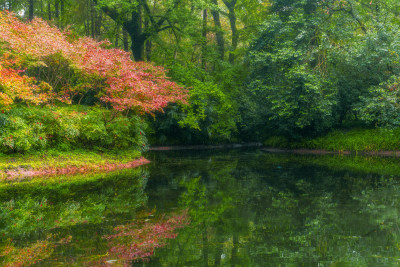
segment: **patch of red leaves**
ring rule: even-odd
[[[5,174],[7,180],[14,180],[18,178],[31,177],[40,176],[67,175],[95,172],[109,172],[117,170],[131,168],[135,168],[142,165],[150,163],[150,161],[142,157],[142,158],[126,163],[110,163],[94,165],[89,165],[80,167],[72,166],[60,168],[46,168],[35,170],[30,170],[22,169],[5,171],[3,174]]]

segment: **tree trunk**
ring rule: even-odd
[[[203,224],[204,230],[202,234],[202,251],[203,265],[207,267],[208,266],[208,262],[209,246],[207,236],[207,229],[204,223]]]
[[[114,44],[117,49],[119,45],[120,29],[120,25],[117,25],[116,27],[115,38],[115,42]]]
[[[48,9],[48,18],[50,22],[52,20],[51,11],[51,5],[49,1],[47,5]]]
[[[237,233],[234,233],[233,236],[233,245],[231,253],[231,265],[232,267],[236,266],[237,261],[238,257],[237,256],[239,244],[239,237]]]
[[[40,0],[40,15],[43,20],[44,18],[44,13],[43,4],[43,0]]]
[[[228,18],[229,18],[232,36],[231,39],[231,46],[229,56],[229,61],[232,65],[234,63],[235,57],[234,53],[238,46],[239,34],[237,30],[236,22],[237,20],[235,10],[235,6],[237,2],[237,0],[230,0],[232,1],[223,0],[224,3],[228,9],[229,13],[228,14]]]
[[[146,59],[147,61],[151,61],[151,56],[152,42],[149,40],[147,40],[145,44]]]
[[[214,20],[214,24],[216,28],[216,37],[217,47],[219,54],[220,59],[223,60],[224,58],[225,49],[223,32],[222,30],[219,13],[217,10],[213,10],[212,8],[211,12]],[[217,0],[212,0],[212,3],[216,6],[218,6],[218,4]]]
[[[145,49],[146,59],[147,61],[151,61],[151,56],[152,42],[150,40],[146,40],[145,45]],[[147,17],[144,22],[144,27],[147,28],[149,27],[149,20]]]
[[[58,23],[59,17],[59,0],[55,0],[54,7],[55,5],[55,12],[54,16],[57,23]]]
[[[95,13],[94,2],[92,1],[90,1],[90,12],[91,28],[91,36],[94,40],[95,36]]]
[[[64,18],[65,6],[65,2],[64,0],[60,0],[60,27],[63,28],[64,24],[63,26],[64,20],[63,22]]]
[[[32,20],[34,16],[34,0],[29,0],[29,20]]]
[[[102,18],[102,14],[101,11],[97,11],[96,9],[96,13],[98,14],[96,18],[95,25],[95,36],[96,36],[98,40],[101,35]]]
[[[207,36],[207,19],[208,15],[207,13],[207,9],[204,9],[203,12],[203,16],[202,33],[202,38],[203,36],[202,43],[202,47],[201,64],[203,69],[206,69],[206,54]]]
[[[133,54],[135,61],[143,61],[144,59],[144,51],[145,43],[146,39],[142,38],[142,36],[137,37],[135,34],[130,34],[131,40],[131,50]]]
[[[4,9],[6,9],[11,12],[13,9],[13,4],[11,0],[9,0],[9,1],[4,3]]]
[[[165,22],[169,22],[167,16],[182,0],[175,0],[173,7],[172,7],[165,12],[164,16],[158,16],[152,15],[150,9],[147,4],[148,3],[144,0],[143,1],[139,1],[139,3],[131,14],[131,19],[127,18],[123,21],[122,26],[123,28],[131,38],[131,50],[135,60],[138,61],[144,61],[144,50],[146,46],[146,42],[149,37],[158,33],[166,29],[171,28],[171,25],[165,27]],[[112,7],[105,5],[101,6],[102,11],[110,17],[116,22],[120,20],[123,16],[118,10]],[[147,29],[147,31],[143,31],[142,18],[142,8],[145,11],[146,15],[151,17],[150,21],[151,23]],[[97,4],[97,0],[93,0],[96,4]],[[157,22],[155,19],[159,18]]]
[[[122,29],[123,33],[123,43],[124,49],[127,53],[129,50],[129,45],[128,34],[126,30],[124,29]]]
[[[86,0],[85,7],[85,13],[84,11],[85,17],[85,26],[86,36],[89,36],[90,34],[90,12],[89,14],[90,10],[91,0]]]
[[[144,59],[144,50],[146,38],[146,35],[142,33],[142,10],[140,4],[132,14],[132,19],[129,21],[124,23],[124,26],[126,30],[131,38],[131,48],[135,61],[143,61]]]

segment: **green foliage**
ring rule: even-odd
[[[383,127],[387,127],[391,128],[400,126],[400,107],[398,102],[400,98],[398,86],[399,86],[399,78],[400,77],[396,76],[378,86],[371,87],[370,90],[371,95],[368,97],[361,97],[361,101],[356,110],[357,110],[361,120],[362,120],[374,126]]]
[[[390,113],[388,106],[381,101],[377,96],[382,93],[385,94],[391,92],[378,92],[377,88],[382,86],[389,90],[387,86],[400,72],[399,57],[400,47],[397,27],[391,29],[388,27],[379,27],[363,35],[351,38],[344,47],[338,47],[332,50],[328,57],[332,65],[329,69],[335,81],[337,94],[337,104],[334,111],[339,115],[340,123],[350,115],[354,117],[360,112],[364,114],[361,119],[369,123],[371,120],[366,116],[364,106],[371,106],[370,112],[373,118],[377,112]],[[381,106],[382,111],[376,110],[377,106],[371,107],[375,105]],[[385,123],[378,125],[382,127]]]
[[[292,145],[298,147],[316,149],[322,149],[334,151],[395,151],[399,149],[400,145],[400,127],[395,129],[356,129],[345,131],[347,130],[335,130],[325,136],[302,142]]]
[[[388,20],[379,20],[380,16],[391,18],[395,15],[390,8],[394,3],[383,5],[376,3],[374,8],[363,5],[358,1],[326,1],[322,2],[308,1],[274,0],[271,7],[274,11],[260,28],[260,33],[251,46],[248,57],[252,70],[246,90],[249,96],[243,103],[246,108],[243,118],[248,118],[244,127],[248,132],[261,130],[260,134],[264,134],[264,139],[272,135],[282,135],[294,139],[322,135],[336,127],[362,122],[363,126],[368,125],[393,127],[398,125],[397,96],[397,78],[400,72],[398,24]]]
[[[229,142],[233,140],[237,131],[237,123],[239,120],[237,105],[233,99],[233,93],[227,91],[234,86],[228,86],[233,83],[231,73],[226,73],[225,78],[221,77],[217,77],[218,83],[213,81],[213,77],[200,69],[192,65],[183,65],[176,63],[171,66],[170,74],[173,79],[189,89],[189,96],[188,105],[183,105],[179,107],[175,105],[171,105],[163,114],[159,114],[153,124],[153,128],[157,133],[158,137],[156,142],[161,143],[175,140],[179,137],[178,143],[198,143]],[[225,83],[225,86],[219,85]]]
[[[146,145],[146,140],[144,132],[145,125],[139,117],[135,116],[126,117],[103,108],[78,106],[68,107],[31,107],[29,108],[20,106],[4,113],[1,120],[4,125],[1,129],[0,134],[0,138],[1,142],[0,151],[9,153],[12,152],[24,152],[46,148],[55,147],[60,149],[93,148],[101,149],[108,148],[130,148],[138,150],[142,150]]]
[[[202,129],[206,131],[210,139],[225,140],[229,140],[236,129],[234,105],[227,95],[223,93],[219,87],[215,84],[210,82],[207,83],[197,81],[193,83],[190,93],[190,105],[183,107],[183,111],[186,113],[186,117],[178,123],[182,126],[186,126],[200,130]]]
[[[12,116],[7,117],[2,128],[1,133],[1,138],[2,142],[1,146],[3,151],[24,152],[33,149],[40,149],[46,146],[47,141],[46,141],[44,129],[43,125],[39,122],[31,123],[18,116],[14,116],[10,115]]]
[[[260,123],[266,123],[275,134],[282,134],[288,137],[297,138],[303,135],[319,134],[332,126],[333,122],[332,115],[332,108],[335,103],[334,88],[329,78],[325,76],[315,63],[319,48],[317,29],[315,25],[318,21],[318,17],[311,21],[306,17],[299,16],[287,18],[284,22],[279,16],[271,16],[268,21],[264,24],[262,32],[251,48],[249,59],[252,65],[252,72],[247,90],[250,96],[250,101],[256,104],[258,111],[263,115],[258,115]],[[264,122],[260,120],[266,117],[268,121]]]
[[[267,147],[280,148],[285,148],[289,146],[288,140],[284,137],[282,136],[271,136],[265,141],[264,141],[263,145]]]

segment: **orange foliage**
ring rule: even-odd
[[[44,82],[37,86],[35,78],[22,75],[24,71],[15,68],[18,62],[18,59],[13,59],[7,54],[3,54],[0,58],[0,105],[7,107],[14,103],[14,99],[19,99],[29,103],[35,104],[39,104],[47,101],[50,97],[49,92],[46,92],[46,85]]]
[[[54,55],[59,55],[68,61],[71,67],[78,70],[85,75],[96,75],[105,81],[105,87],[101,99],[104,103],[110,103],[116,110],[121,111],[131,109],[136,109],[146,112],[161,110],[170,102],[185,101],[187,93],[175,83],[168,80],[164,69],[144,62],[132,62],[129,53],[119,49],[108,49],[104,47],[111,45],[107,41],[98,42],[90,38],[75,38],[67,31],[61,31],[38,18],[26,23],[21,21],[11,13],[5,12],[0,12],[0,42],[5,43],[5,47],[26,58],[39,64],[45,65],[44,58]],[[25,100],[40,104],[48,95],[35,94],[37,87],[34,79],[21,76],[16,69],[14,72],[8,73],[8,82],[14,86],[21,87],[20,92],[16,91]],[[6,96],[0,93],[0,102],[2,98],[4,103],[10,103]],[[0,86],[6,83],[0,79]],[[66,92],[73,88],[65,88]]]

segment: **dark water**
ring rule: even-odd
[[[285,154],[273,154],[253,149],[239,150],[184,151],[152,152],[146,156],[153,162],[142,169],[126,170],[115,173],[45,179],[39,179],[12,184],[0,183],[0,210],[1,264],[13,266],[34,264],[42,266],[66,265],[71,266],[131,266],[366,266],[396,266],[400,264],[400,230],[399,226],[400,196],[400,161],[396,159],[366,158],[342,156],[300,156]]]

